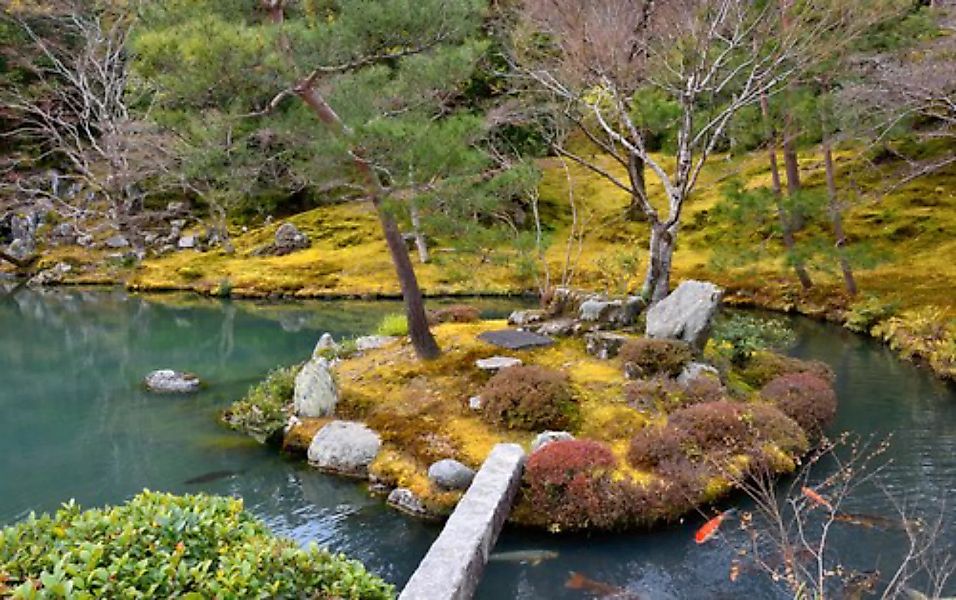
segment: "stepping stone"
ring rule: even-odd
[[[536,347],[548,346],[553,344],[554,340],[549,337],[532,332],[510,329],[499,330],[484,332],[478,335],[478,339],[497,346],[513,350]]]
[[[522,360],[512,357],[498,356],[476,360],[475,365],[480,369],[486,371],[491,371],[495,372],[507,368],[522,365]]]

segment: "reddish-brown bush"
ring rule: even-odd
[[[625,399],[630,407],[643,411],[651,411],[664,410],[678,402],[677,398],[683,391],[679,384],[674,380],[666,376],[659,375],[650,378],[632,381],[625,385],[624,390]]]
[[[556,371],[537,366],[518,366],[500,370],[481,390],[483,418],[493,424],[511,429],[566,429],[576,418],[579,407],[572,396],[566,375]]]
[[[690,439],[684,431],[670,426],[648,426],[637,432],[631,439],[628,454],[628,462],[636,468],[648,470],[656,468],[663,463],[674,463],[686,460],[685,449]]]
[[[835,417],[837,405],[836,394],[828,382],[810,373],[793,373],[778,377],[769,382],[761,391],[761,397],[774,404],[786,415],[798,423],[810,438],[815,438],[822,434],[823,430]]]
[[[681,341],[662,339],[641,338],[629,341],[623,345],[619,353],[626,375],[631,378],[650,377],[658,374],[662,374],[673,377],[679,375],[684,366],[693,359],[693,353],[689,345]]]
[[[823,362],[811,360],[803,360],[785,356],[767,351],[761,351],[753,354],[740,371],[740,376],[743,381],[756,388],[761,388],[775,378],[783,375],[799,373],[810,373],[831,384],[835,379],[835,375],[831,368]]]
[[[679,397],[680,405],[685,407],[697,404],[721,401],[724,397],[724,390],[719,380],[715,377],[705,375],[701,375],[690,380],[684,387]]]
[[[746,418],[749,422],[757,445],[768,442],[775,444],[778,448],[792,457],[797,457],[808,451],[809,445],[806,434],[799,424],[774,405],[765,403],[754,403],[748,407]]]
[[[722,451],[737,451],[750,444],[752,435],[743,417],[742,404],[726,401],[718,401],[693,405],[676,411],[669,416],[668,426],[684,432],[697,451],[704,454]]]
[[[565,440],[551,443],[532,454],[527,463],[524,475],[525,487],[524,494],[534,513],[563,530],[573,530],[591,527],[609,529],[621,523],[626,504],[621,502],[609,473],[617,465],[614,456],[606,446],[592,440]]]
[[[431,325],[446,323],[470,323],[480,320],[480,311],[476,308],[468,305],[460,304],[456,304],[428,311],[428,320]]]

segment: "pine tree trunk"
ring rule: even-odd
[[[430,331],[424,307],[424,300],[402,235],[395,220],[382,206],[384,190],[378,177],[371,165],[363,156],[360,148],[353,148],[351,152],[353,163],[365,181],[366,187],[377,212],[401,289],[405,305],[410,338],[416,353],[422,359],[435,359],[442,353]],[[348,133],[345,125],[324,98],[314,87],[311,81],[307,80],[297,87],[296,93],[309,107],[324,124],[339,134]]]
[[[813,284],[805,267],[802,260],[796,254],[796,246],[791,225],[791,221],[782,201],[782,188],[776,152],[776,137],[770,124],[768,101],[766,95],[762,95],[760,101],[761,109],[768,135],[768,154],[772,183],[772,190],[775,200],[778,218],[785,247],[792,260],[794,269],[803,288],[810,289]]]
[[[845,250],[846,240],[842,222],[842,211],[839,205],[832,154],[832,147],[828,137],[824,136],[822,143],[828,193],[829,210],[840,264],[846,289],[851,296],[855,296],[858,291],[857,285]]]
[[[417,206],[413,202],[409,202],[409,212],[416,246],[421,264],[427,264],[430,259],[429,252],[426,239],[421,230],[421,221]]]

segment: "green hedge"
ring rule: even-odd
[[[261,522],[244,510],[240,499],[202,495],[178,496],[145,491],[121,506],[83,511],[73,502],[66,504],[53,515],[34,516],[3,530],[0,536],[0,597],[29,598],[320,598],[379,599],[395,597],[393,587],[367,572],[360,563],[332,554],[313,546],[302,550],[293,541],[272,536]]]

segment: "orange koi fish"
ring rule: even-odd
[[[694,538],[697,544],[703,544],[715,535],[723,521],[732,516],[738,511],[735,509],[729,509],[710,519],[696,531]]]
[[[641,600],[640,596],[625,589],[592,579],[579,572],[572,571],[565,585],[565,588],[585,591],[594,596],[611,600]]]
[[[807,487],[803,487],[802,490],[803,495],[817,505],[822,506],[834,513],[834,509],[832,505],[827,499],[811,488]]]

